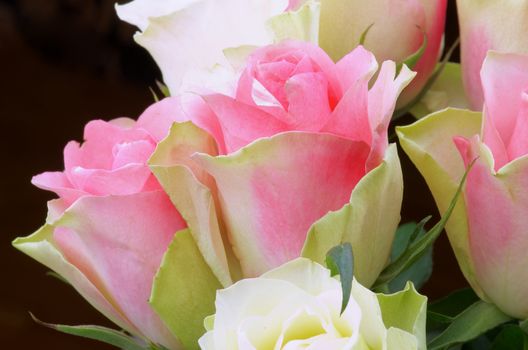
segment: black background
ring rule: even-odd
[[[84,124],[91,119],[110,119],[121,116],[136,117],[153,101],[149,88],[161,76],[149,55],[131,40],[135,29],[117,19],[111,0],[0,0],[0,137],[1,142],[0,247],[0,348],[32,349],[37,348],[70,349],[111,349],[105,345],[62,334],[35,324],[28,315],[29,310],[42,320],[55,323],[112,325],[85,302],[71,287],[56,279],[46,275],[47,269],[13,248],[10,243],[15,237],[30,234],[43,223],[46,213],[46,201],[53,198],[52,194],[33,187],[30,183],[31,177],[44,171],[63,169],[62,148],[71,139],[81,140]],[[432,299],[466,285],[447,242],[443,235],[435,247],[434,276],[422,291]],[[400,153],[404,167],[405,189],[402,222],[417,220],[437,212],[425,183],[402,152]],[[455,0],[450,0],[446,30],[446,47],[458,37]]]

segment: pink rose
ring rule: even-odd
[[[458,0],[457,5],[460,28],[461,48],[461,60],[464,86],[472,108],[480,111],[484,102],[484,97],[480,75],[481,68],[488,51],[493,50],[506,53],[528,54],[528,9],[528,4],[524,1],[511,0],[493,1],[467,0]]]
[[[172,122],[176,120],[177,113],[167,111],[165,102],[161,102],[147,109],[137,122],[126,118],[115,119],[109,122],[98,120],[88,123],[85,128],[84,143],[69,142],[64,151],[65,170],[61,172],[49,172],[36,176],[33,181],[38,187],[54,191],[61,198],[49,202],[50,213],[46,224],[32,236],[15,240],[15,246],[65,277],[90,303],[122,328],[146,340],[172,348],[178,347],[179,342],[170,332],[148,304],[153,280],[166,250],[176,232],[186,227],[186,223],[172,204],[147,165],[147,161],[154,151],[157,144],[167,133]]]
[[[317,260],[323,259],[328,249],[342,241],[350,241],[354,244],[358,280],[367,285],[372,284],[387,261],[395,229],[399,221],[402,190],[401,170],[394,145],[388,147],[387,130],[398,95],[414,76],[405,66],[396,78],[396,63],[389,61],[383,63],[376,81],[369,90],[369,82],[378,68],[374,55],[360,47],[335,64],[322,49],[312,44],[292,41],[257,49],[248,59],[246,66],[237,83],[236,96],[217,94],[204,95],[203,100],[214,114],[196,116],[191,112],[186,116],[209,133],[217,141],[219,153],[198,153],[193,158],[194,173],[213,177],[216,186],[212,194],[217,197],[228,237],[241,266],[243,276],[256,276],[300,255],[309,231],[311,231],[303,253]],[[170,183],[181,183],[175,172],[161,182],[171,194]],[[373,216],[369,219],[359,213],[364,210],[382,211],[384,217]],[[195,227],[194,231],[204,235],[209,229]],[[175,205],[181,210],[186,206],[175,199]]]
[[[528,156],[528,55],[504,54],[490,51],[482,66],[481,77],[484,100],[484,111],[481,118],[481,113],[458,110],[448,110],[434,114],[411,126],[399,129],[402,145],[424,175],[442,212],[448,204],[447,197],[452,196],[466,166],[476,160],[468,176],[462,203],[457,208],[447,227],[447,232],[465,276],[482,298],[494,303],[507,314],[522,319],[528,318],[528,304],[526,297],[528,290],[528,277],[526,252],[528,248]]]

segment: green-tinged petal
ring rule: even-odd
[[[356,281],[354,281],[352,288],[352,298],[359,306],[362,311],[360,328],[360,332],[364,340],[369,344],[370,348],[377,349],[383,349],[383,344],[386,340],[386,327],[383,322],[382,313],[377,296],[377,295],[370,290],[366,288]]]
[[[110,303],[107,295],[103,295],[101,291],[93,285],[83,273],[73,265],[69,263],[55,245],[53,241],[53,231],[55,228],[51,224],[46,224],[30,236],[14,239],[13,246],[57,273],[65,279],[94,307],[106,316],[113,322],[122,328],[140,335],[140,333],[115,306]]]
[[[190,155],[199,152],[216,155],[217,151],[213,138],[207,133],[190,122],[173,124],[169,134],[163,141],[159,143],[155,152],[149,160],[150,167],[180,213],[186,221],[195,241],[205,260],[224,287],[230,285],[237,276],[237,263],[230,249],[229,243],[224,243],[221,231],[221,223],[216,211],[215,202],[212,192],[216,187],[213,179],[190,159]],[[230,267],[235,275],[231,276]]]
[[[376,58],[381,61],[391,59],[400,62],[416,50],[422,42],[426,21],[423,5],[418,1],[407,1],[394,4],[390,1],[362,1],[326,0],[321,2],[321,15],[319,44],[334,60],[338,60],[358,45],[363,33],[371,26],[364,41],[365,47],[376,54]]]
[[[426,332],[425,334],[427,303],[427,297],[419,294],[411,283],[408,283],[405,289],[399,292],[390,295],[378,294],[378,299],[382,312],[384,324],[388,328],[394,327],[412,334],[418,340],[417,349],[422,350],[426,350]]]
[[[214,327],[214,323],[215,319],[214,315],[210,315],[210,316],[205,317],[204,322],[204,327],[206,331],[209,331],[213,329]]]
[[[154,280],[150,303],[153,308],[171,331],[178,337],[187,350],[198,349],[198,339],[206,332],[202,322],[206,316],[213,314],[215,309],[214,305],[216,290],[221,288],[222,286],[207,264],[193,239],[189,229],[180,231],[176,234],[164,257],[159,270]]]
[[[271,18],[268,22],[268,24],[274,34],[274,41],[279,42],[285,40],[285,39],[307,41],[317,44],[319,32],[320,2],[313,0],[309,0],[301,6],[298,10],[286,12]]]
[[[371,286],[388,261],[395,232],[400,219],[400,212],[403,193],[403,180],[396,145],[392,143],[387,150],[384,161],[377,167],[363,177],[353,190],[349,203],[339,210],[334,212],[330,212],[319,220],[311,227],[303,249],[302,255],[324,264],[326,253],[334,246],[347,242],[351,243],[354,252],[355,268],[354,274],[356,279],[365,286]]]
[[[387,350],[410,350],[423,349],[418,347],[417,340],[413,335],[407,332],[397,328],[389,328],[387,332]],[[422,348],[425,349],[425,346]]]
[[[465,171],[464,163],[453,141],[453,137],[460,136],[468,138],[481,132],[481,113],[464,110],[452,109],[447,109],[428,116],[409,126],[397,128],[397,133],[402,147],[424,177],[434,197],[440,212],[446,211],[456,191],[458,185]],[[465,206],[465,198],[460,198],[446,226],[447,233],[462,271],[469,282],[478,294],[485,297],[475,278],[475,271],[470,258],[468,235],[468,221]]]
[[[224,55],[228,61],[232,68],[233,68],[237,71],[242,71],[246,66],[246,61],[248,57],[257,47],[249,45],[244,45],[238,47],[232,48],[228,48],[223,50]]]
[[[326,268],[308,259],[302,258],[297,258],[277,268],[267,272],[260,277],[287,281],[292,283],[298,287],[313,295],[318,295],[329,289],[334,288],[340,284],[336,279],[329,278],[331,272]]]
[[[466,96],[462,80],[461,66],[457,63],[449,62],[444,67],[442,71],[420,102],[413,106],[410,111],[416,118],[420,118],[437,111],[444,109],[448,107],[464,109],[469,109],[470,106]]]

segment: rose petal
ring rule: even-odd
[[[489,152],[476,136],[469,140],[459,139],[457,145],[466,163],[477,159],[468,176],[465,191],[469,229],[469,244],[477,278],[486,295],[502,310],[509,315],[523,319],[528,315],[528,304],[525,297],[525,292],[527,287],[528,275],[524,262],[528,245],[525,233],[528,226],[528,219],[525,214],[528,209],[528,196],[523,189],[528,187],[528,158],[521,158],[501,168],[495,175]]]
[[[368,152],[367,145],[327,134],[313,134],[297,132],[279,134],[269,139],[262,139],[231,155],[214,158],[203,154],[196,155],[197,159],[216,180],[223,211],[229,233],[230,240],[239,259],[245,276],[256,276],[293,258],[298,257],[310,225],[329,211],[338,209],[348,202],[353,188],[365,173],[365,162]]]
[[[216,94],[203,97],[205,101],[217,116],[222,128],[227,153],[233,152],[245,146],[256,139],[263,137],[268,137],[281,132],[288,130],[288,126],[274,116],[263,111],[256,107],[239,102],[234,99],[224,95]]]
[[[76,267],[65,259],[63,255],[57,248],[53,240],[54,226],[47,224],[36,232],[28,237],[18,238],[12,243],[15,247],[44,265],[63,276],[90,304],[119,326],[134,334],[141,334],[138,330],[114,304],[108,299],[108,295],[99,289]]]
[[[528,59],[526,56],[511,54],[501,54],[490,51],[482,67],[481,77],[484,94],[486,110],[486,116],[483,139],[486,144],[493,139],[491,134],[494,127],[497,133],[505,147],[507,148],[511,141],[512,137],[522,105],[522,93],[528,89]],[[500,150],[495,146],[497,142],[489,142],[491,149],[494,154],[500,154]],[[497,168],[501,167],[503,162],[498,162]]]
[[[126,196],[112,197],[83,197],[67,210],[64,217],[55,224],[62,229],[55,232],[54,238],[68,261],[79,268],[99,290],[110,296],[117,307],[149,339],[168,347],[177,346],[177,342],[170,334],[148,304],[153,278],[160,264],[163,255],[175,233],[185,227],[185,223],[162,190]]]
[[[323,126],[328,122],[331,112],[328,95],[328,82],[322,73],[302,73],[294,76],[288,80],[285,86],[288,102],[288,112],[292,115],[294,124],[289,126],[292,130],[307,131],[320,131]]]
[[[408,69],[404,64],[400,72],[396,77],[396,66],[394,62],[390,61],[384,61],[375,83],[368,93],[368,112],[369,120],[372,132],[372,151],[367,166],[369,170],[377,166],[383,157],[388,144],[388,127],[396,106],[396,101],[401,92],[410,82],[416,74]]]
[[[465,170],[464,163],[453,141],[456,136],[470,137],[479,134],[482,120],[481,113],[452,109],[448,109],[430,115],[411,125],[397,128],[397,133],[402,147],[424,177],[434,197],[440,212],[446,211],[454,195]],[[446,225],[446,229],[450,242],[462,271],[472,287],[481,297],[486,298],[477,280],[475,273],[475,268],[471,258],[468,239],[468,225],[466,211],[467,205],[464,198],[459,198],[458,203]]]

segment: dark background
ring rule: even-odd
[[[47,269],[13,248],[10,242],[16,237],[32,233],[43,223],[46,213],[46,201],[53,198],[52,194],[33,187],[29,182],[32,176],[44,171],[63,169],[62,148],[71,139],[81,140],[83,127],[87,121],[98,118],[109,119],[121,116],[136,117],[154,100],[148,88],[161,76],[149,55],[132,41],[134,28],[118,20],[111,0],[0,0],[0,137],[1,142],[0,247],[0,348],[31,349],[35,348],[72,349],[111,349],[104,345],[62,334],[35,324],[28,315],[29,310],[42,320],[55,323],[112,325],[85,302],[71,287],[56,279],[46,275]],[[466,285],[447,242],[443,235],[436,244],[433,277],[422,291],[433,300]],[[437,211],[425,183],[404,154],[400,152],[404,168],[405,190],[402,222],[418,220]],[[450,46],[457,36],[457,24],[454,0],[449,0],[446,46]]]

